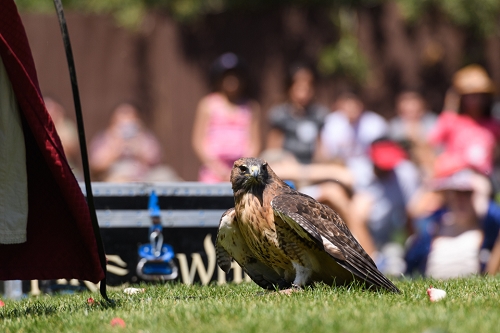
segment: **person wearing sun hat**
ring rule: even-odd
[[[453,87],[460,95],[460,102],[458,110],[459,114],[467,115],[477,121],[480,125],[488,130],[494,135],[497,142],[500,141],[500,123],[497,119],[492,117],[492,108],[494,96],[497,93],[495,85],[484,68],[478,65],[474,64],[465,67],[457,72],[453,79]]]
[[[493,82],[488,75],[485,69],[481,66],[477,64],[472,64],[462,68],[454,74],[453,79],[453,85],[455,89],[460,95],[475,94],[493,94],[495,91],[495,86]]]
[[[459,160],[478,171],[486,175],[491,175],[493,168],[494,152],[496,143],[500,142],[500,122],[491,116],[492,101],[495,90],[494,84],[483,67],[474,64],[465,67],[455,73],[453,80],[453,89],[459,96],[458,112],[448,110],[444,110],[439,117],[435,127],[429,136],[429,141],[433,146],[442,148],[442,152],[437,158],[437,164],[442,165],[451,160]]]
[[[441,205],[433,212],[415,222],[416,233],[408,240],[408,250],[405,257],[407,264],[407,275],[416,273],[435,278],[450,278],[480,273],[490,270],[489,266],[495,265],[490,259],[490,253],[497,242],[500,229],[500,207],[484,193],[484,184],[488,184],[488,178],[470,168],[463,161],[452,160],[442,165],[436,164],[434,177],[428,185],[429,189],[438,194],[442,201]]]

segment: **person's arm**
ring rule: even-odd
[[[369,255],[373,257],[376,253],[376,247],[372,237],[368,228],[369,215],[370,215],[373,204],[373,200],[368,194],[362,193],[355,193],[352,198],[350,206],[350,214],[347,215],[346,221],[350,230],[360,244]]]
[[[447,111],[443,111],[438,117],[434,127],[429,133],[427,138],[427,142],[436,149],[441,145],[445,145],[449,135],[450,131],[457,130],[454,127],[456,120],[457,115],[451,112]]]
[[[325,118],[325,123],[320,132],[315,155],[315,162],[326,162],[337,161],[341,159],[339,155],[341,146],[345,145],[345,139],[349,134],[349,130],[347,130],[349,124],[346,118],[340,114],[340,111],[334,111]]]
[[[325,124],[325,120],[329,112],[328,108],[322,106],[318,106],[316,110],[317,110],[315,114],[316,123],[318,127],[318,131],[315,144],[312,158],[312,162],[321,162],[325,161],[325,157],[322,149],[321,133],[323,129]]]
[[[500,233],[497,237],[495,244],[490,254],[490,257],[487,263],[486,268],[485,270],[487,274],[491,275],[495,275],[499,273],[500,271]]]
[[[196,112],[192,135],[192,146],[195,153],[203,165],[210,169],[222,179],[228,178],[231,170],[223,163],[210,155],[205,149],[204,141],[206,140],[206,134],[210,119],[210,110],[207,105],[207,101],[204,97],[199,103]]]
[[[313,158],[313,162],[320,163],[330,162],[332,160],[328,153],[326,148],[322,140],[320,135],[318,138],[315,151]]]
[[[442,111],[447,111],[457,113],[460,106],[460,100],[461,96],[453,89],[455,88],[449,88],[446,92],[444,100],[443,109]]]
[[[266,149],[282,149],[284,144],[285,135],[279,124],[283,121],[283,116],[284,112],[282,106],[277,106],[273,108],[269,111],[268,122],[270,126],[270,129],[267,135],[266,142]]]
[[[106,172],[115,161],[121,157],[123,149],[123,141],[111,134],[107,131],[96,138],[93,142],[91,146],[90,153],[90,166],[93,172],[98,173]]]
[[[261,130],[260,126],[261,122],[261,111],[260,106],[256,101],[251,101],[250,104],[252,111],[251,135],[248,156],[258,156],[260,152],[261,146]]]
[[[444,200],[443,196],[441,192],[433,191],[428,189],[424,186],[421,186],[415,193],[411,198],[407,205],[407,211],[411,219],[418,219],[423,217],[428,216],[439,209],[444,205]]]
[[[273,169],[278,176],[284,179],[292,180],[300,184],[313,184],[331,180],[336,180],[350,188],[353,186],[354,180],[351,171],[344,166],[331,163],[313,163],[305,165],[300,163],[295,160],[288,160],[281,163],[276,163],[272,165]]]
[[[204,146],[203,144],[205,137],[209,121],[209,111],[207,107],[204,98],[199,103],[196,111],[193,128],[192,135],[192,146],[196,155],[203,164],[207,161],[207,157],[205,155]]]
[[[77,129],[74,123],[68,120],[64,120],[63,127],[59,129],[57,129],[62,143],[65,154],[69,160],[77,160],[80,156],[80,150],[78,138],[78,134]]]
[[[282,131],[277,128],[271,128],[268,133],[267,137],[266,146],[267,149],[279,149],[283,148],[284,138],[284,134]]]
[[[490,275],[497,275],[500,271],[500,207],[494,202],[490,201],[486,216],[483,219],[482,225],[482,229],[484,234],[484,241],[486,248],[491,248],[491,253],[485,268],[485,272]]]
[[[137,157],[141,162],[150,166],[153,166],[160,163],[161,157],[161,145],[153,134],[149,132],[143,132],[140,136],[137,141],[137,146],[135,146],[135,152]]]

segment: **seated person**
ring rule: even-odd
[[[482,192],[485,187],[484,182],[488,180],[480,174],[469,169],[463,169],[448,176],[442,176],[438,173],[430,187],[442,196],[443,203],[440,208],[428,216],[417,221],[416,225],[417,233],[408,240],[409,247],[405,257],[407,264],[407,274],[420,274],[425,276],[444,279],[478,274],[486,271],[485,267],[490,266],[490,273],[496,271],[489,262],[490,254],[497,240],[500,228],[500,207],[489,199],[485,201],[486,196]]]
[[[283,149],[292,153],[299,162],[305,164],[311,163],[315,157],[318,138],[321,130],[324,124],[324,119],[330,110],[323,106],[314,102],[314,75],[311,68],[301,65],[294,65],[288,73],[287,86],[288,101],[272,108],[269,113],[269,120],[271,127],[267,140],[267,149]]]
[[[148,181],[175,181],[180,180],[172,169],[166,168],[160,164],[161,156],[161,147],[153,133],[146,128],[140,117],[137,107],[129,103],[123,103],[116,107],[112,114],[109,126],[95,137],[91,142],[89,158],[92,171],[97,180],[111,182]]]
[[[360,243],[374,259],[384,273],[396,275],[404,271],[403,251],[402,246],[399,245],[409,232],[410,213],[409,209],[417,191],[420,185],[419,171],[413,163],[407,159],[406,152],[395,142],[385,138],[382,138],[373,142],[370,147],[369,153],[375,178],[364,188],[357,190],[353,196],[350,211],[349,227]],[[391,250],[385,254],[386,248]]]
[[[436,123],[437,117],[436,115],[427,110],[425,101],[419,92],[411,90],[407,90],[400,93],[396,99],[396,115],[389,123],[389,134],[392,139],[398,142],[410,141],[412,144],[416,144],[425,139]]]
[[[493,82],[483,68],[477,65],[470,65],[461,69],[454,75],[453,82],[454,91],[459,95],[457,110],[445,110],[439,115],[436,125],[429,135],[429,141],[440,153],[437,157],[436,163],[440,164],[451,163],[457,166],[457,161],[463,162],[478,171],[486,175],[492,175],[494,158],[500,139],[500,122],[492,116],[492,109],[494,89]]]
[[[430,176],[432,172],[433,154],[432,147],[428,144],[427,139],[430,132],[434,127],[438,116],[427,110],[425,101],[419,92],[411,90],[406,90],[399,94],[396,99],[396,115],[389,123],[389,134],[390,138],[398,142],[408,151],[410,159],[422,170],[422,175],[426,178]]]
[[[368,153],[370,145],[373,141],[387,135],[388,131],[388,126],[384,118],[372,111],[365,110],[364,105],[360,98],[356,95],[351,93],[343,93],[336,99],[334,107],[336,111],[329,114],[325,120],[325,125],[321,133],[320,144],[318,159],[324,161],[335,161],[345,165],[353,174],[355,181],[355,188],[361,188],[368,185],[374,178],[372,167]]]

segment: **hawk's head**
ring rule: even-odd
[[[272,171],[264,160],[257,158],[239,158],[234,164],[231,174],[231,180],[233,191],[237,191],[242,189],[247,190],[254,188],[264,187],[267,184],[272,180]]]

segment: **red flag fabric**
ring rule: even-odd
[[[3,62],[20,108],[26,148],[26,163],[28,187],[28,211],[27,242],[20,244],[0,244],[0,280],[56,279],[61,278],[87,280],[96,283],[104,278],[104,273],[101,267],[95,238],[87,204],[79,186],[68,164],[53,123],[44,105],[30,48],[24,28],[13,0],[0,0],[0,56]]]

